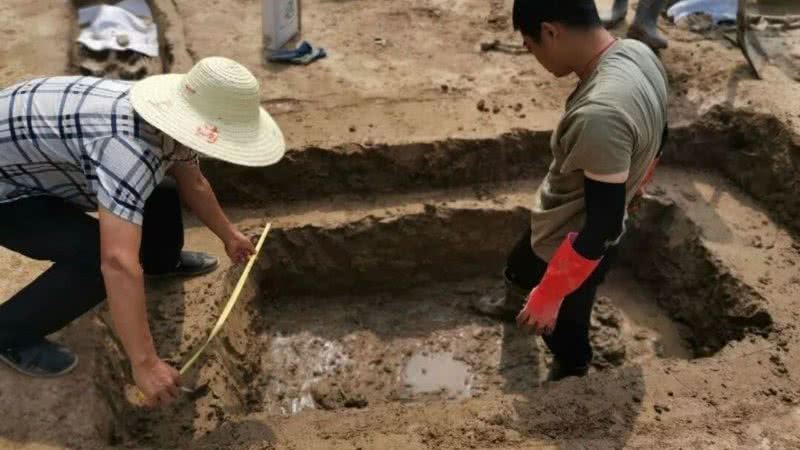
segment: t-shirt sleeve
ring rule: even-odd
[[[562,169],[563,173],[580,170],[602,175],[609,175],[624,172],[630,169],[632,156],[635,143],[634,133],[627,117],[620,111],[607,107],[592,107],[584,108],[575,112],[561,135],[561,144],[566,156]]]
[[[92,152],[92,161],[95,166],[95,172],[97,179],[97,194],[98,204],[120,218],[141,226],[143,222],[144,209],[146,200],[153,191],[158,183],[158,175],[160,171],[160,159],[147,147],[134,140],[130,140],[120,137],[113,137],[96,143]]]

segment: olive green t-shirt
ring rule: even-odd
[[[595,71],[579,85],[567,101],[565,112],[551,139],[551,148],[554,159],[545,178],[538,190],[532,210],[532,248],[538,256],[548,261],[567,233],[580,231],[585,221],[584,171],[604,175],[611,175],[629,170],[626,202],[630,202],[636,193],[659,149],[667,119],[667,77],[663,66],[654,53],[638,40],[619,40],[601,57]]]

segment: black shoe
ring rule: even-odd
[[[530,290],[522,288],[513,283],[507,273],[504,274],[505,288],[502,296],[493,296],[489,295],[474,299],[470,305],[474,311],[482,315],[488,316],[502,321],[514,323],[523,306]]]
[[[554,359],[552,363],[547,377],[547,381],[559,381],[568,377],[582,377],[588,375],[589,365],[577,366],[568,366],[560,363]]]
[[[6,349],[0,349],[0,360],[4,362],[19,372],[33,377],[56,377],[64,375],[73,370],[78,365],[78,357],[65,347],[45,339],[26,346]]]
[[[146,275],[151,278],[182,277],[193,277],[203,275],[212,272],[218,268],[218,261],[216,257],[200,252],[182,251],[177,266],[173,269],[165,272],[153,273],[147,273]]]

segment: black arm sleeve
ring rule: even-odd
[[[588,178],[584,178],[585,203],[586,211],[586,220],[583,228],[573,244],[575,251],[585,258],[592,260],[600,259],[605,253],[610,243],[616,240],[622,232],[626,206],[626,183],[608,183],[596,181]]]

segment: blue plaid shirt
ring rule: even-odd
[[[130,82],[89,77],[54,77],[27,81],[0,91],[0,204],[34,196],[48,195],[59,197],[88,211],[96,210],[99,205],[127,221],[142,225],[145,201],[162,180],[174,157],[174,144],[170,152],[165,149],[161,133],[142,119],[134,112],[129,99]]]

